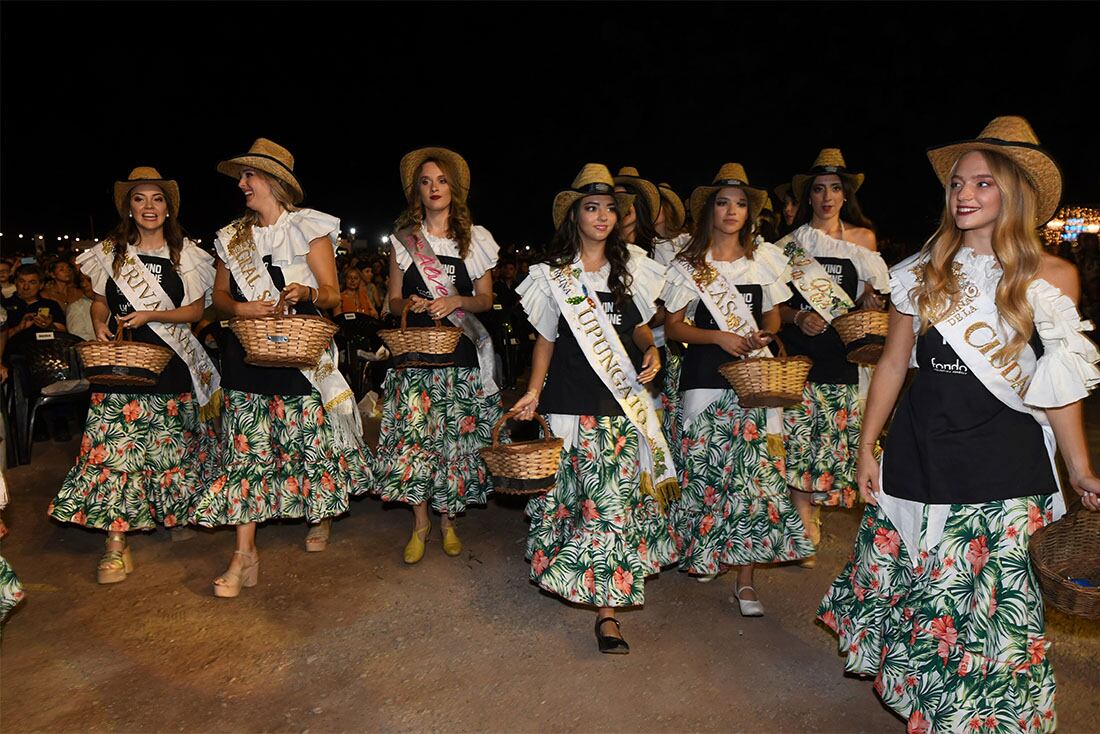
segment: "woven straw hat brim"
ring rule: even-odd
[[[819,176],[832,175],[836,175],[847,181],[853,193],[857,191],[862,185],[865,179],[864,173],[819,171],[802,174],[797,174],[793,177],[792,185],[797,201],[802,202],[804,195],[806,186],[815,178]]]
[[[168,179],[137,179],[116,182],[114,186],[114,196],[117,210],[121,216],[125,218],[129,212],[127,201],[130,191],[137,186],[145,184],[152,184],[161,188],[168,200],[169,206],[169,214],[178,215],[180,203],[180,196],[177,181]]]
[[[785,204],[785,200],[787,196],[792,194],[793,190],[792,184],[789,182],[785,182],[775,187],[772,191],[775,195],[776,201],[781,206]]]
[[[672,211],[673,217],[667,217],[669,226],[673,229],[678,229],[683,226],[686,216],[686,211],[683,203],[679,196],[669,187],[662,185],[658,185],[658,190],[662,199],[662,205],[667,204]]]
[[[422,164],[429,159],[441,160],[453,170],[457,180],[452,187],[452,195],[457,195],[458,200],[465,201],[468,196],[471,176],[469,166],[463,157],[451,150],[439,147],[427,147],[412,151],[401,158],[399,166],[403,189],[407,197],[411,197],[413,192],[413,180]]]
[[[578,199],[597,194],[587,194],[571,190],[567,190],[558,193],[555,197],[553,205],[553,219],[555,230],[560,228],[569,210]],[[634,195],[623,193],[613,193],[620,219],[634,202]]]
[[[1037,224],[1044,224],[1052,218],[1061,199],[1063,182],[1059,166],[1049,154],[1039,146],[1034,144],[987,138],[959,142],[931,148],[926,153],[940,182],[946,187],[951,170],[958,160],[966,153],[973,151],[992,151],[1008,157],[1022,170],[1037,192]]]
[[[270,157],[254,154],[243,154],[218,163],[217,171],[233,178],[239,178],[243,169],[248,168],[261,171],[278,179],[290,187],[293,198],[292,204],[297,205],[304,199],[304,192],[298,180],[293,172],[276,159]]]
[[[702,211],[708,198],[713,193],[723,188],[727,188],[731,186],[718,185],[698,186],[692,193],[690,199],[690,206],[693,222],[700,222]],[[767,192],[762,189],[747,185],[732,187],[742,189],[746,194],[749,202],[750,222],[755,222],[762,210],[767,197]]]
[[[659,210],[661,202],[661,196],[656,185],[649,181],[640,177],[625,175],[614,176],[613,180],[616,185],[627,185],[632,186],[639,190],[644,197],[651,213],[651,217],[655,219]]]

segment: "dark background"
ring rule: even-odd
[[[213,232],[239,214],[243,204],[232,180],[215,172],[217,161],[246,150],[256,136],[270,137],[293,151],[308,205],[332,213],[377,241],[403,205],[397,163],[407,150],[433,144],[453,147],[471,163],[473,215],[504,244],[540,244],[551,235],[551,201],[586,161],[635,166],[653,181],[668,181],[685,197],[727,161],[743,162],[753,182],[772,187],[810,165],[820,147],[842,147],[850,167],[868,174],[860,200],[882,235],[917,246],[933,230],[943,198],[923,152],[930,145],[974,136],[996,114],[1024,114],[1064,168],[1066,204],[1100,202],[1094,99],[1098,74],[1095,4],[1017,3],[826,4],[562,3],[145,3],[4,2],[0,7],[0,243],[10,254],[18,233],[91,236],[101,237],[116,223],[110,187],[135,165],[153,165],[182,185],[182,222],[208,245]]]

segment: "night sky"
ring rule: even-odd
[[[543,244],[551,234],[551,200],[587,161],[636,166],[648,179],[668,181],[685,197],[727,161],[743,162],[754,184],[772,187],[809,166],[821,147],[841,147],[851,168],[867,172],[860,203],[884,236],[918,245],[933,230],[943,198],[923,152],[929,145],[973,137],[996,114],[1024,114],[1062,165],[1066,179],[1064,203],[1100,203],[1100,149],[1096,124],[1081,109],[1093,105],[1100,69],[1094,41],[1098,17],[1095,4],[1013,3],[948,4],[563,4],[145,3],[3,2],[0,10],[0,248],[12,253],[17,234],[104,235],[115,222],[111,185],[136,165],[151,165],[180,182],[184,228],[209,243],[214,230],[238,216],[244,206],[232,180],[215,172],[217,161],[245,151],[256,137],[267,136],[292,150],[308,206],[338,215],[344,226],[378,239],[403,206],[397,169],[402,153],[428,144],[452,147],[471,163],[473,216],[504,244]]]

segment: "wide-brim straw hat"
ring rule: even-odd
[[[287,149],[266,138],[259,138],[253,144],[247,153],[235,156],[218,164],[217,171],[234,178],[239,178],[243,169],[249,168],[263,172],[281,181],[291,189],[292,202],[295,206],[303,200],[304,192],[294,173],[294,158]]]
[[[698,223],[707,200],[712,194],[722,188],[729,187],[736,187],[741,189],[745,192],[749,202],[750,223],[756,220],[762,210],[767,197],[767,192],[762,189],[750,185],[747,175],[742,165],[738,163],[727,163],[722,166],[710,185],[697,187],[690,196],[690,207],[693,221]]]
[[[785,201],[788,196],[793,197],[793,188],[791,182],[785,182],[772,189],[776,201],[781,207],[785,205]]]
[[[814,163],[808,171],[794,176],[792,181],[792,185],[797,201],[802,202],[805,192],[805,188],[816,176],[833,174],[837,175],[848,182],[851,191],[854,192],[859,189],[865,178],[864,174],[848,170],[840,148],[827,148],[820,151]]]
[[[683,225],[686,218],[686,211],[682,200],[671,187],[668,183],[662,182],[658,184],[658,190],[662,200],[662,209],[667,205],[666,216],[666,221],[670,230],[679,230]]]
[[[651,218],[656,220],[661,204],[661,197],[657,186],[640,176],[636,168],[627,166],[621,168],[613,180],[616,185],[624,185],[633,187],[644,197],[649,208]]]
[[[614,191],[615,182],[608,168],[601,164],[587,163],[572,182],[570,189],[559,192],[555,197],[553,205],[553,220],[555,229],[559,229],[564,221],[567,214],[576,201],[584,197],[594,195],[609,195],[615,197],[620,219],[634,202],[634,195]]]
[[[991,121],[975,139],[957,142],[933,147],[928,150],[927,155],[941,183],[946,187],[951,171],[957,162],[965,153],[973,151],[992,151],[1008,157],[1019,167],[1037,193],[1037,224],[1044,224],[1053,216],[1061,199],[1062,187],[1062,175],[1059,167],[1051,155],[1040,147],[1038,139],[1027,120],[1019,116],[1000,116]]]
[[[403,156],[399,165],[402,185],[407,198],[411,201],[414,193],[414,179],[421,166],[428,160],[442,161],[453,173],[457,180],[447,182],[451,185],[452,195],[464,202],[468,196],[471,176],[469,167],[464,158],[454,151],[440,147],[425,147],[410,152]]]
[[[170,214],[175,215],[179,213],[180,196],[177,181],[165,178],[153,167],[135,167],[130,173],[126,180],[116,182],[114,186],[114,196],[117,210],[121,216],[125,217],[129,212],[129,207],[127,201],[130,191],[136,186],[144,184],[150,184],[158,186],[164,193],[168,201],[168,210]]]

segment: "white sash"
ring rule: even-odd
[[[827,323],[853,309],[855,305],[848,295],[815,258],[808,254],[799,243],[794,240],[793,233],[776,243],[789,259],[792,282],[802,297]]]
[[[352,390],[337,367],[337,351],[333,340],[315,369],[300,371],[321,395],[324,409],[333,426],[335,443],[341,448],[359,448],[362,444],[362,424]],[[251,226],[240,220],[219,231],[216,241],[219,255],[226,264],[239,288],[249,301],[276,299],[279,293],[251,236]]]
[[[433,292],[433,298],[459,295],[455,287],[426,238],[408,228],[391,236],[404,245],[428,289]],[[473,314],[457,308],[446,318],[453,324],[463,329],[464,334],[472,341],[476,348],[482,383],[487,395],[493,395],[500,391],[493,378],[495,360],[491,338],[484,326]]]
[[[671,454],[663,436],[657,415],[644,385],[639,382],[637,374],[615,330],[597,297],[595,286],[580,283],[586,278],[579,261],[572,265],[549,269],[547,281],[560,310],[593,370],[609,390],[639,434],[642,491],[658,500],[663,507],[666,501],[679,496],[679,485],[671,459]]]
[[[147,324],[159,338],[180,357],[190,372],[193,390],[200,406],[200,419],[204,420],[216,416],[220,411],[220,374],[202,345],[186,323],[169,323],[151,321]],[[114,276],[114,242],[106,241],[92,251],[101,268],[109,275],[121,292],[136,310],[169,311],[177,308],[157,279],[129,247],[118,276]]]
[[[968,272],[967,264],[956,261],[955,265],[959,283],[960,298],[951,312],[944,315],[934,324],[936,328],[970,370],[994,396],[1011,409],[1031,415],[1041,426],[1045,446],[1058,489],[1053,496],[1053,520],[1065,514],[1065,506],[1055,459],[1056,440],[1045,411],[1028,407],[1022,398],[1036,369],[1037,359],[1033,349],[1026,344],[1013,361],[1007,363],[995,353],[1016,334],[1000,317],[994,298],[979,289],[980,278]],[[879,504],[901,535],[914,559],[918,558],[924,509],[928,510],[924,549],[929,550],[938,544],[950,512],[950,505],[931,505],[889,496],[880,474]],[[918,261],[914,271],[922,267]]]

